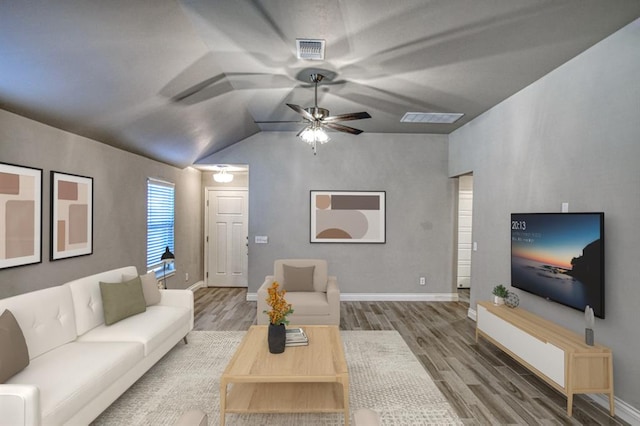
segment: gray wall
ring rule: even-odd
[[[355,136],[331,133],[332,141],[319,147],[317,156],[291,132],[268,132],[255,135],[201,162],[206,163],[249,164],[249,291],[254,293],[267,275],[272,273],[274,260],[280,258],[323,258],[328,260],[330,274],[337,275],[342,293],[453,293],[452,263],[453,259],[453,198],[455,194],[455,182],[447,177],[447,137],[442,135],[366,134]],[[313,244],[309,242],[310,190],[386,190],[387,214],[386,244]],[[269,244],[254,244],[254,235],[269,236]],[[418,286],[418,276],[426,276],[427,286]]]
[[[474,240],[478,242],[478,251],[473,253],[471,307],[479,300],[489,299],[493,285],[510,282],[510,234],[509,221],[511,212],[560,212],[562,202],[568,202],[570,211],[605,211],[606,283],[606,320],[596,320],[595,330],[596,340],[612,348],[614,355],[615,385],[616,396],[640,409],[640,334],[637,327],[637,312],[640,302],[638,242],[640,238],[640,115],[640,21],[636,21],[450,135],[449,174],[453,176],[474,171],[474,211],[473,228]],[[521,299],[521,306],[580,333],[584,327],[582,313],[514,289]]]
[[[146,272],[146,177],[155,177],[176,183],[176,275],[167,279],[169,288],[184,288],[203,279],[202,246],[201,172],[190,168],[183,170],[133,154],[0,110],[0,161],[43,169],[43,263],[0,270],[0,299],[14,295],[61,284],[73,279],[119,267],[133,265],[141,272]],[[94,226],[92,255],[49,262],[50,224],[50,170],[94,177]],[[188,271],[190,280],[184,281]]]

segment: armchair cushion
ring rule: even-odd
[[[294,312],[290,319],[294,321],[293,317],[297,313],[307,316],[312,315],[328,316],[330,313],[330,307],[325,293],[315,292],[292,292],[286,294],[287,302],[293,306]]]
[[[302,267],[315,266],[313,273],[313,287],[315,292],[326,292],[328,276],[328,268],[326,260],[318,259],[279,259],[274,262],[274,273],[273,275],[275,280],[280,283],[284,283],[284,270],[283,266],[285,265],[296,267]]]
[[[283,264],[283,278],[282,287],[288,292],[310,292],[314,291],[313,278],[315,267],[314,265],[306,267],[297,267]]]

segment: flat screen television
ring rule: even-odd
[[[600,318],[605,318],[604,275],[604,213],[600,212],[591,213],[511,213],[511,286],[582,311],[588,305],[594,310],[594,315]]]

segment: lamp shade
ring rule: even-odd
[[[161,261],[164,263],[167,263],[175,259],[175,258],[174,254],[170,251],[168,246],[167,246],[164,253],[163,253],[161,257]]]

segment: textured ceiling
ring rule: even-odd
[[[299,116],[284,104],[291,103],[305,107],[313,105],[313,89],[307,81],[310,71],[320,69],[333,79],[320,86],[318,104],[336,114],[367,110],[373,118],[348,123],[367,132],[449,133],[640,16],[640,0],[406,0],[393,2],[385,0],[264,1],[252,0],[110,0],[0,1],[0,107],[51,125],[182,168],[260,131],[300,130],[302,123],[259,123],[254,121],[299,120]],[[408,111],[465,113],[464,117],[453,125],[400,123],[400,118]],[[295,38],[317,38],[327,40],[325,61],[303,61],[295,58]]]

